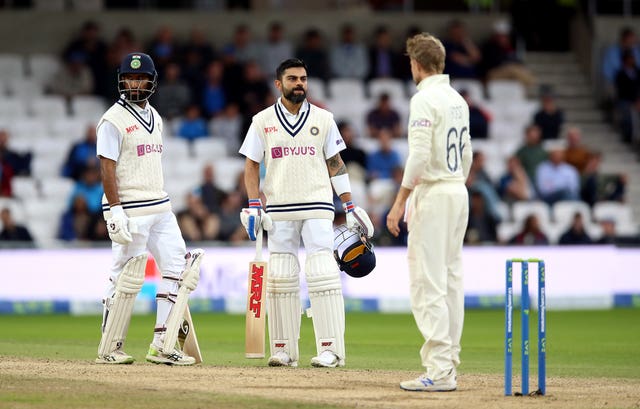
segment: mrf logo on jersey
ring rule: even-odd
[[[285,157],[304,156],[315,156],[316,152],[316,149],[313,145],[308,147],[275,147],[271,148],[271,155],[273,159],[277,159]]]
[[[140,144],[142,145],[137,145],[137,156],[143,156],[147,154],[158,153],[162,153],[163,148],[163,144]]]

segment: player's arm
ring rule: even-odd
[[[119,199],[117,183],[116,178],[116,161],[99,155],[102,180],[103,188],[107,201],[110,206],[114,206],[120,204],[120,199]]]
[[[351,201],[351,192],[347,170],[346,166],[341,158],[340,154],[337,153],[326,161],[328,170],[334,189],[340,198],[342,203]],[[340,180],[344,181],[346,185],[340,186],[339,182]],[[338,187],[336,187],[336,183],[338,183]]]
[[[248,197],[248,207],[241,210],[240,217],[241,221],[251,241],[256,239],[261,227],[268,232],[272,227],[272,221],[270,217],[262,208],[259,189],[260,179],[260,163],[264,156],[264,147],[253,123],[249,129],[239,152],[246,157],[245,165],[244,182]]]
[[[260,198],[259,189],[259,176],[260,164],[252,160],[253,159],[246,158],[244,172],[244,180],[247,193],[249,198]]]

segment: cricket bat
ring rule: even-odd
[[[245,339],[245,357],[250,359],[253,358],[265,358],[265,325],[266,307],[265,303],[268,268],[267,262],[262,260],[262,249],[263,233],[261,227],[257,233],[256,244],[256,251],[254,260],[249,263],[247,303]]]
[[[187,305],[183,319],[183,321],[178,333],[178,340],[182,349],[186,354],[195,358],[197,364],[202,362],[202,357],[192,319],[188,305]]]

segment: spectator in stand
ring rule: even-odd
[[[543,91],[541,98],[541,108],[534,114],[533,123],[539,127],[541,131],[542,140],[553,140],[558,139],[562,126],[564,123],[564,113],[562,109],[558,108],[555,97],[552,92],[547,90],[548,91]]]
[[[284,38],[284,26],[279,22],[273,22],[268,26],[267,41],[260,46],[260,54],[258,62],[262,71],[271,79],[275,79],[275,72],[280,62],[293,57],[293,47],[290,41]]]
[[[142,48],[138,42],[132,30],[126,27],[122,27],[117,33],[108,48],[106,60],[106,69],[105,90],[100,94],[106,97],[108,101],[115,100],[119,97],[118,90],[118,78],[117,71],[121,62],[125,56]]]
[[[0,158],[0,197],[12,197],[12,188],[13,170],[11,166],[4,159]]]
[[[341,121],[337,123],[338,130],[344,141],[346,146],[344,150],[340,152],[341,157],[348,169],[351,180],[358,179],[362,181],[366,181],[367,160],[367,155],[365,151],[355,146],[355,142],[356,136],[355,131],[349,123],[345,121]]]
[[[605,174],[601,173],[600,168],[602,160],[602,154],[599,152],[593,152],[583,173],[582,179],[581,198],[591,206],[600,201],[613,201],[624,202],[626,193],[627,177],[625,174]]]
[[[63,55],[63,60],[67,60],[71,55],[78,54],[82,55],[84,62],[89,68],[92,74],[92,82],[93,88],[90,92],[100,95],[106,96],[110,95],[110,91],[106,88],[109,84],[106,59],[107,57],[107,45],[101,37],[100,31],[100,26],[94,21],[88,21],[84,23],[78,36],[71,41],[65,48]]]
[[[73,97],[79,95],[88,95],[92,93],[94,89],[94,80],[91,72],[89,68],[85,63],[85,55],[80,52],[75,52],[68,55],[59,71],[55,73],[50,82],[46,87],[48,92],[55,95],[59,95],[65,97],[68,101]]]
[[[536,215],[530,214],[525,219],[521,231],[509,240],[508,243],[512,245],[548,245],[549,241],[545,233],[541,230],[539,221]]]
[[[178,126],[177,136],[186,140],[191,143],[198,138],[203,138],[209,136],[207,122],[201,114],[200,108],[197,104],[192,104],[186,109],[184,117],[180,122]]]
[[[508,203],[512,203],[518,201],[525,201],[535,199],[535,193],[530,180],[520,162],[516,156],[512,156],[507,159],[507,171],[500,179],[497,186],[497,192],[502,201]]]
[[[582,134],[580,128],[574,126],[567,129],[566,136],[565,161],[576,168],[581,175],[583,174],[590,160],[592,153],[582,142]]]
[[[260,50],[258,45],[251,39],[251,32],[248,26],[241,23],[240,25],[236,26],[233,37],[232,42],[226,45],[223,50],[224,53],[233,55],[236,62],[243,64],[249,61],[257,61],[260,57]]]
[[[474,139],[488,139],[488,131],[489,123],[491,120],[491,114],[487,111],[481,108],[476,102],[472,100],[469,93],[466,89],[459,90],[459,94],[465,99],[469,107],[470,136]]]
[[[76,197],[81,195],[85,200],[90,213],[102,215],[102,203],[103,187],[101,181],[101,177],[99,164],[97,162],[95,165],[87,167],[82,173],[80,178],[76,183],[69,199],[68,208],[72,207]]]
[[[296,51],[296,58],[304,61],[307,66],[307,72],[309,76],[319,78],[326,81],[330,76],[330,70],[328,62],[328,56],[327,51],[323,43],[322,37],[319,31],[315,27],[305,31],[303,43]]]
[[[543,147],[541,141],[541,135],[540,128],[536,125],[529,125],[525,131],[525,141],[523,146],[516,151],[516,156],[522,165],[532,184],[534,184],[536,179],[536,170],[539,164],[548,159],[548,153]]]
[[[227,193],[218,187],[215,182],[215,171],[212,164],[207,164],[203,169],[203,181],[198,187],[195,192],[201,199],[203,204],[211,214],[219,214],[221,211],[222,203],[227,195]]]
[[[33,239],[28,229],[24,226],[16,223],[12,216],[10,208],[3,208],[0,212],[0,220],[2,225],[2,229],[0,232],[0,241],[33,242]]]
[[[211,120],[209,126],[210,126],[211,134],[215,137],[220,137],[225,140],[228,154],[237,154],[241,143],[241,131],[243,123],[237,104],[232,102],[232,103],[227,104],[222,113]]]
[[[581,213],[577,212],[574,216],[571,224],[568,230],[563,233],[560,238],[558,244],[563,245],[581,245],[592,244],[592,240],[590,236],[585,231],[583,218]]]
[[[196,58],[190,62],[194,66],[202,70],[212,61],[217,57],[214,48],[211,43],[207,40],[206,35],[202,29],[193,27],[189,34],[188,40],[181,49],[181,60],[185,61],[190,58]]]
[[[330,61],[331,71],[334,77],[341,78],[348,78],[364,80],[369,71],[369,63],[366,48],[360,43],[356,41],[355,30],[352,25],[346,25],[342,27],[340,40],[331,48],[329,57]]]
[[[370,70],[366,79],[383,78],[399,78],[398,66],[400,62],[400,55],[392,47],[392,41],[391,34],[386,26],[380,26],[376,28],[374,35],[374,43],[369,49],[368,54],[368,58]]]
[[[444,73],[449,75],[453,78],[477,78],[478,76],[476,65],[481,61],[482,56],[480,50],[468,34],[466,27],[461,20],[454,20],[449,23],[447,30],[447,36],[443,42],[446,53],[445,68]]]
[[[223,63],[218,60],[214,60],[207,67],[203,86],[201,92],[203,111],[207,118],[212,118],[220,114],[223,110],[228,101],[227,93],[224,86],[224,80],[225,68]]]
[[[602,71],[606,84],[610,88],[609,90],[612,94],[615,83],[616,76],[622,67],[623,55],[625,51],[630,51],[634,57],[636,66],[640,66],[640,44],[632,27],[624,27],[620,32],[618,43],[609,46],[604,53],[602,64]]]
[[[160,79],[164,79],[164,73],[168,64],[172,61],[179,59],[179,48],[175,41],[174,36],[173,28],[166,25],[159,28],[149,44],[147,53],[154,61]]]
[[[68,154],[62,169],[62,176],[70,178],[76,181],[80,180],[82,174],[86,168],[93,166],[98,166],[98,162],[96,154],[96,143],[97,141],[96,128],[94,124],[88,124],[85,130],[85,136],[83,140],[79,141],[72,146]]]
[[[87,240],[91,241],[100,240],[108,240],[108,235],[104,226],[104,221],[100,213],[93,213],[89,211],[85,197],[77,194],[73,199],[70,208],[65,211],[62,216],[57,236],[59,239],[67,241],[82,240]]]
[[[207,240],[214,240],[218,234],[220,226],[220,221],[217,216],[210,213],[202,202],[201,198],[197,194],[189,193],[187,195],[186,208],[178,212],[176,216],[181,231],[183,236],[184,240],[189,242]]]
[[[241,82],[240,97],[240,104],[239,102],[240,112],[244,113],[242,135],[245,135],[251,123],[253,116],[271,104],[273,97],[271,89],[257,63],[253,61],[250,61],[244,65],[243,78]]]
[[[625,50],[622,56],[622,66],[616,75],[615,79],[616,95],[616,118],[619,123],[622,134],[623,141],[629,143],[632,139],[632,124],[631,109],[633,105],[640,96],[640,65],[636,64],[635,58],[630,50]]]
[[[185,81],[181,79],[181,68],[176,62],[169,62],[165,68],[165,74],[162,80],[158,84],[157,90],[152,97],[152,101],[157,110],[164,119],[171,120],[182,115],[186,108],[192,101],[191,90]]]
[[[522,83],[525,87],[530,88],[537,82],[533,75],[520,60],[512,43],[511,36],[511,27],[509,23],[503,19],[494,24],[492,35],[482,48],[482,52],[481,71],[486,81],[498,79],[503,79],[516,80]]]
[[[218,237],[218,240],[234,243],[238,243],[244,241],[247,237],[246,231],[239,218],[238,215],[240,213],[244,203],[243,196],[240,192],[235,191],[228,194],[223,201],[220,214],[220,229]]]
[[[379,96],[377,105],[367,114],[366,121],[369,133],[372,138],[379,139],[379,133],[384,129],[391,132],[391,136],[394,138],[400,138],[402,135],[402,128],[400,122],[400,116],[391,104],[391,100],[389,94],[383,93]]]
[[[469,217],[467,229],[464,240],[465,244],[497,243],[497,226],[499,221],[487,210],[485,200],[483,194],[476,190],[471,190],[470,195],[470,200]]]
[[[617,237],[615,225],[615,221],[611,219],[605,219],[600,221],[600,225],[602,229],[602,234],[600,238],[594,243],[598,244],[616,244],[617,240]]]
[[[484,168],[486,158],[483,152],[479,150],[473,151],[473,160],[465,183],[469,191],[477,191],[481,193],[485,200],[487,210],[496,220],[500,221],[501,218],[497,208],[500,199],[494,187],[494,184]]]
[[[378,139],[380,147],[377,151],[370,153],[367,157],[367,171],[368,179],[392,179],[395,173],[403,166],[399,153],[393,149],[392,142],[393,137],[390,130],[383,128],[378,132]]]
[[[7,130],[3,129],[0,129],[0,161],[11,168],[11,174],[17,176],[29,176],[31,173],[31,164],[32,154],[30,151],[25,153],[19,153],[9,148],[9,142],[10,136]]]
[[[538,166],[536,173],[536,188],[539,195],[540,199],[550,205],[562,200],[580,200],[580,178],[577,169],[565,162],[564,157],[564,150],[561,146],[552,145],[549,149],[549,158]]]

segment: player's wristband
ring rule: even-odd
[[[351,189],[350,182],[348,174],[343,174],[331,177],[331,182],[334,189],[337,195],[340,196],[345,193],[350,193]]]
[[[262,206],[261,199],[257,198],[259,199],[249,199],[248,202],[248,207],[251,208],[262,208]]]
[[[354,211],[355,207],[355,206],[352,201],[349,201],[342,203],[343,211],[344,209],[345,213],[350,213]]]

